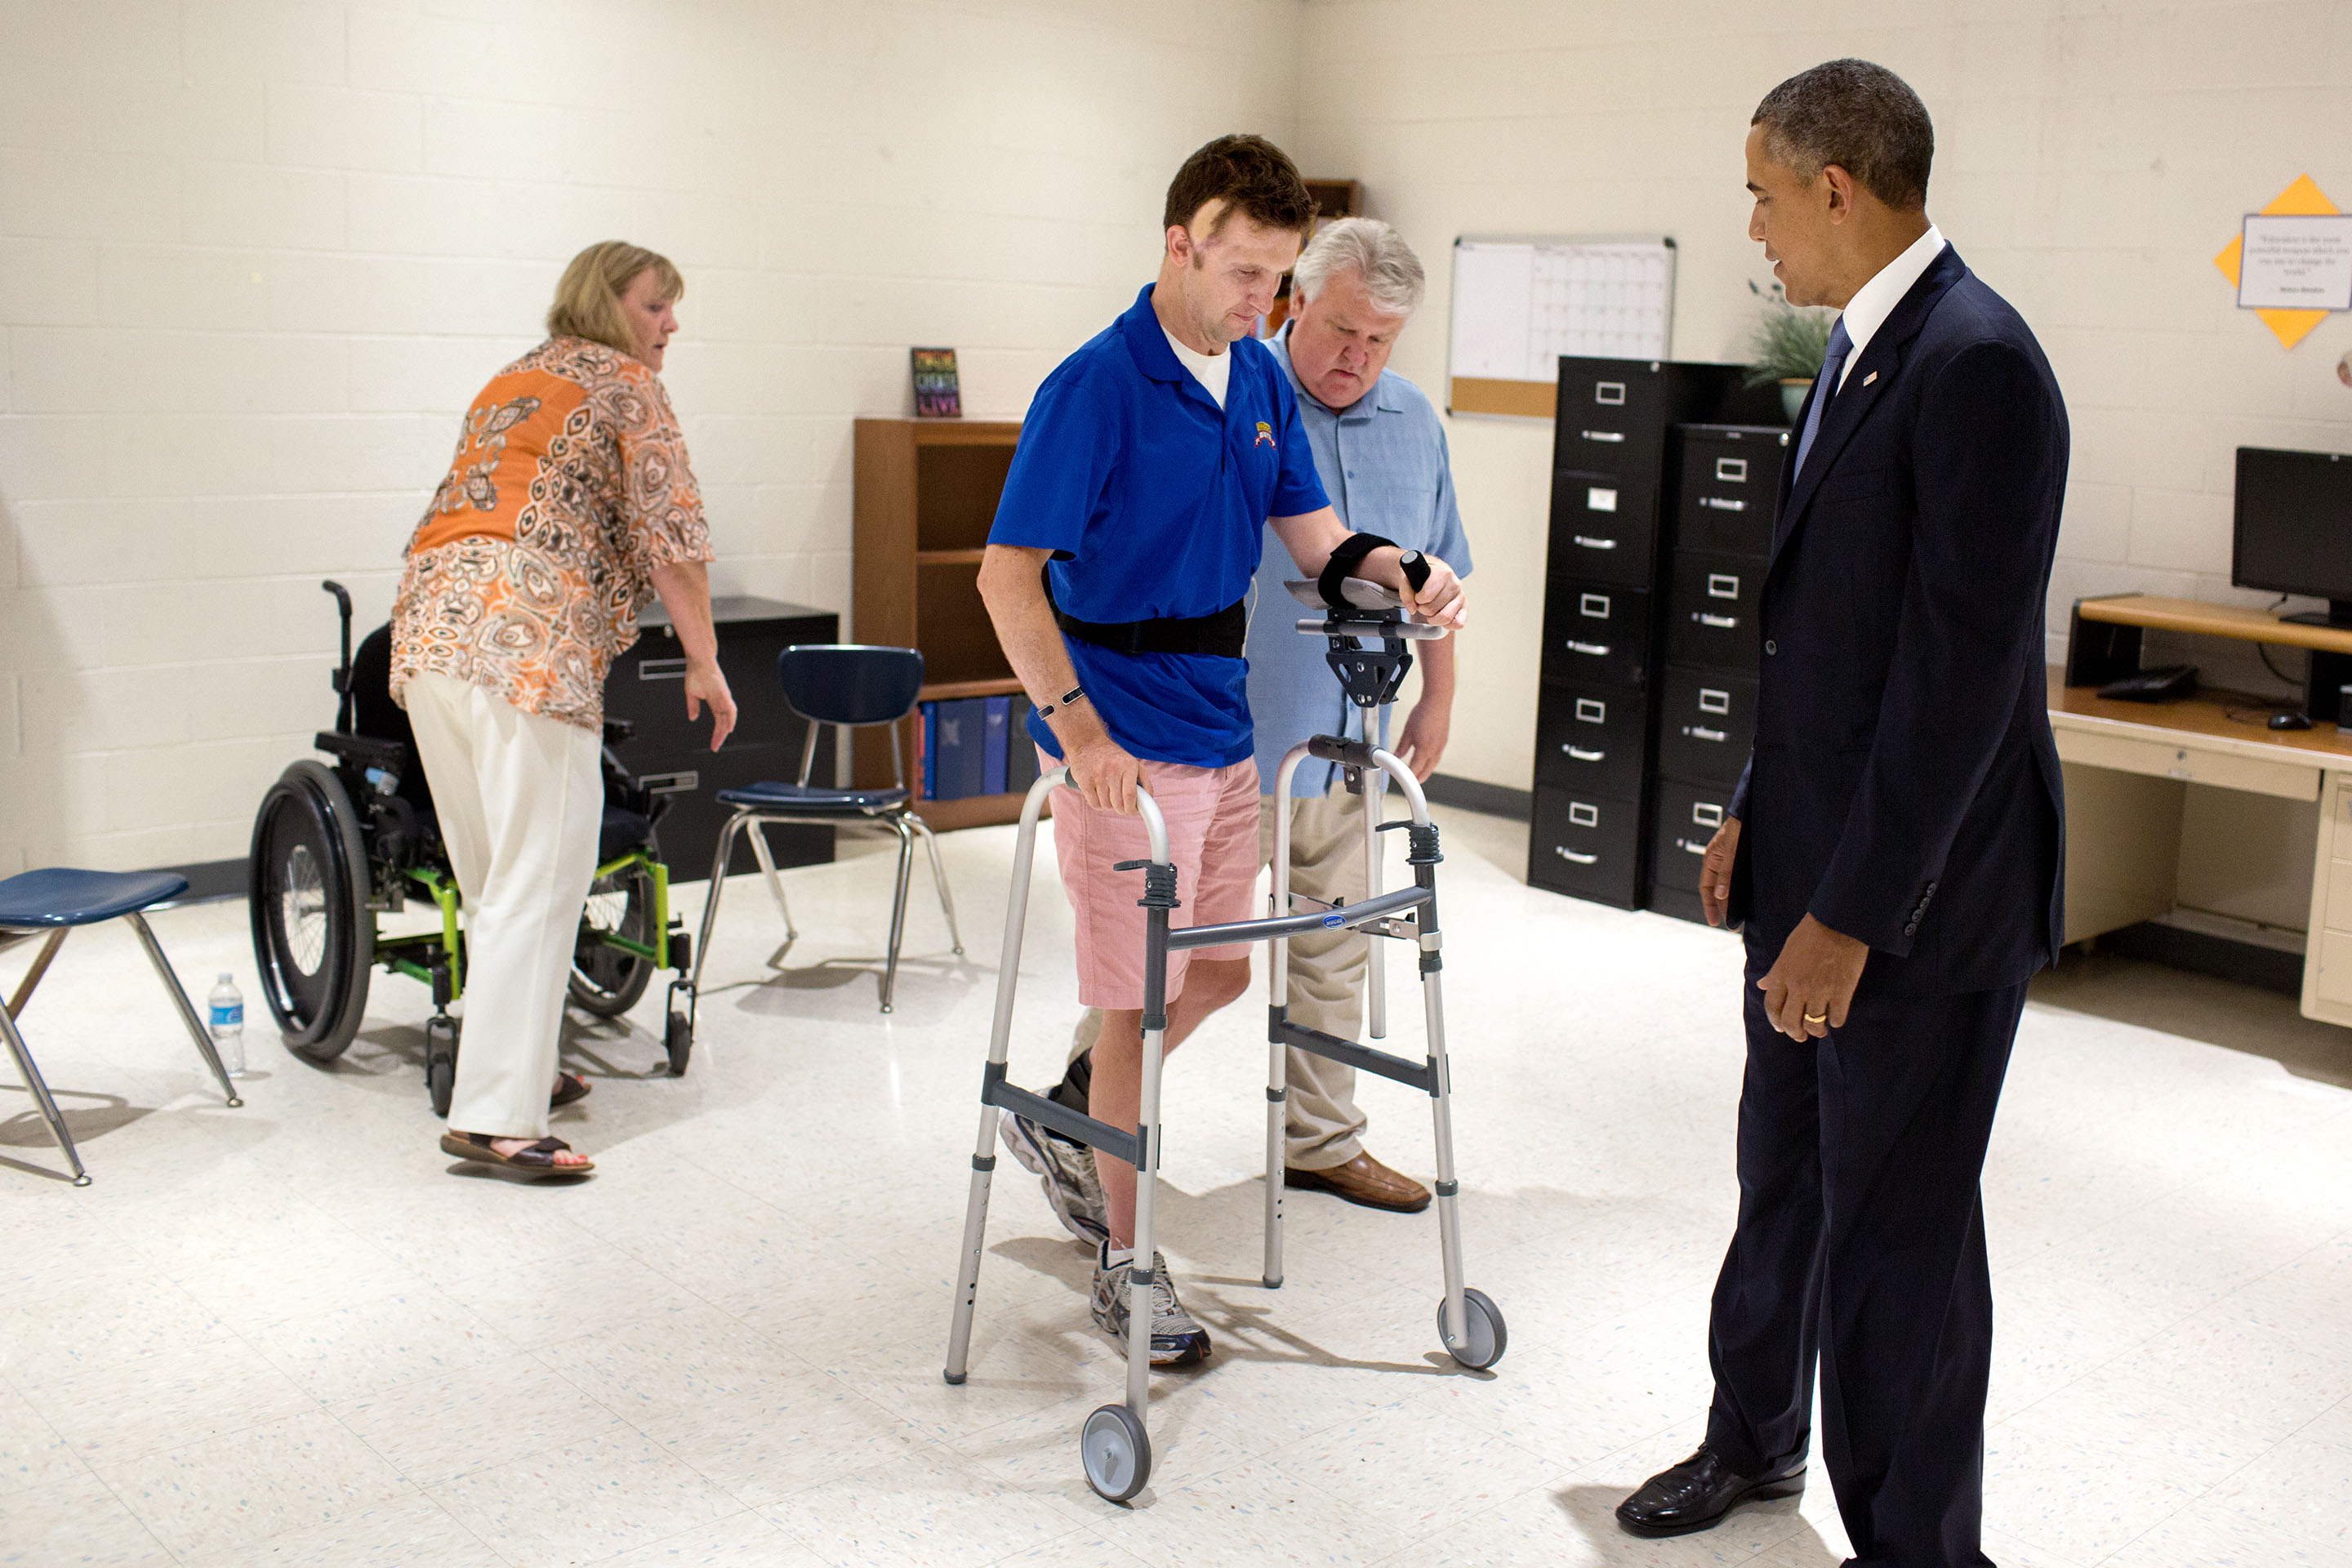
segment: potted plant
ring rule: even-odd
[[[1749,366],[1745,384],[1752,387],[1767,382],[1778,382],[1786,416],[1793,426],[1824,357],[1837,311],[1825,307],[1798,308],[1788,302],[1782,286],[1775,281],[1768,293],[1750,279],[1748,288],[1763,300],[1749,348]]]

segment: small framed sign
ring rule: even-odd
[[[911,370],[917,417],[961,418],[961,415],[959,370],[954,348],[910,348]]]
[[[2240,309],[2352,310],[2352,214],[2254,214],[2244,216],[2238,298]]]

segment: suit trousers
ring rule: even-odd
[[[439,828],[464,900],[467,937],[463,1001],[464,1027],[447,1124],[453,1130],[495,1136],[539,1138],[547,1133],[564,1002],[582,910],[595,868],[604,806],[600,734],[587,729],[522,711],[494,692],[443,674],[426,672],[408,683],[403,696],[433,795]]]
[[[1292,806],[1291,889],[1325,902],[1358,901],[1365,892],[1360,798],[1336,787],[1323,796],[1280,800],[1270,794],[1261,797],[1259,855],[1262,863],[1272,862],[1276,804]],[[1355,1101],[1355,1068],[1293,1048],[1286,1053],[1286,1163],[1295,1169],[1325,1170],[1345,1164],[1360,1153],[1367,1119]],[[1355,931],[1318,931],[1291,940],[1286,1001],[1293,1022],[1350,1040],[1360,1037],[1370,938]],[[1101,1013],[1089,1008],[1074,1032],[1071,1059],[1090,1049],[1101,1028]]]
[[[1713,1298],[1708,1350],[1716,1384],[1706,1442],[1735,1471],[1755,1478],[1801,1464],[1808,1453],[1816,1354],[1821,1376],[1824,1458],[1858,1568],[1979,1568],[1984,1413],[1990,1366],[1993,1309],[1979,1181],[2025,995],[2025,985],[1941,997],[1873,997],[1866,978],[1843,1027],[1802,1045],[1772,1029],[1755,985],[1770,963],[1751,947],[1746,978],[1748,1054],[1739,1112],[1737,1161],[1741,1196],[1736,1228]]]

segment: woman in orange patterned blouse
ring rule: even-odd
[[[593,1164],[546,1132],[563,999],[582,906],[593,876],[602,817],[602,691],[612,661],[636,639],[636,615],[658,595],[687,657],[686,703],[690,721],[710,707],[714,752],[734,725],[735,704],[716,662],[708,578],[709,531],[677,422],[658,376],[683,281],[666,258],[619,241],[585,249],[566,268],[548,318],[549,339],[494,376],[468,410],[455,459],[411,542],[393,617],[392,695],[407,710],[469,920],[466,1028],[442,1149],[458,1158],[534,1173],[585,1173]]]

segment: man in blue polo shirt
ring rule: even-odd
[[[1269,351],[1249,335],[1297,256],[1314,207],[1292,161],[1262,137],[1224,136],[1188,158],[1167,194],[1160,275],[1120,319],[1056,368],[1034,398],[1004,489],[979,581],[1001,643],[1037,711],[1030,732],[1052,760],[1067,762],[1076,785],[1054,800],[1057,859],[1075,913],[1080,1000],[1106,1014],[1093,1059],[1090,1113],[1116,1126],[1136,1124],[1140,1086],[1143,919],[1133,875],[1111,868],[1149,853],[1135,795],[1145,785],[1163,814],[1179,874],[1180,921],[1211,923],[1251,918],[1257,865],[1258,788],[1245,680],[1246,599],[1268,523],[1302,574],[1340,571],[1390,586],[1431,623],[1458,628],[1465,607],[1459,581],[1439,560],[1419,591],[1406,584],[1398,547],[1351,533],[1327,502],[1290,384]],[[1097,1158],[1105,1221],[1092,1291],[1095,1321],[1123,1346],[1133,1247],[1134,1170],[1121,1161]],[[1169,1048],[1248,987],[1248,950],[1231,946],[1169,955]],[[1160,1259],[1152,1258],[1154,1363],[1188,1364],[1207,1355],[1208,1335],[1181,1310]],[[1026,1165],[1066,1157],[1048,1135],[1007,1119],[1008,1141]]]

